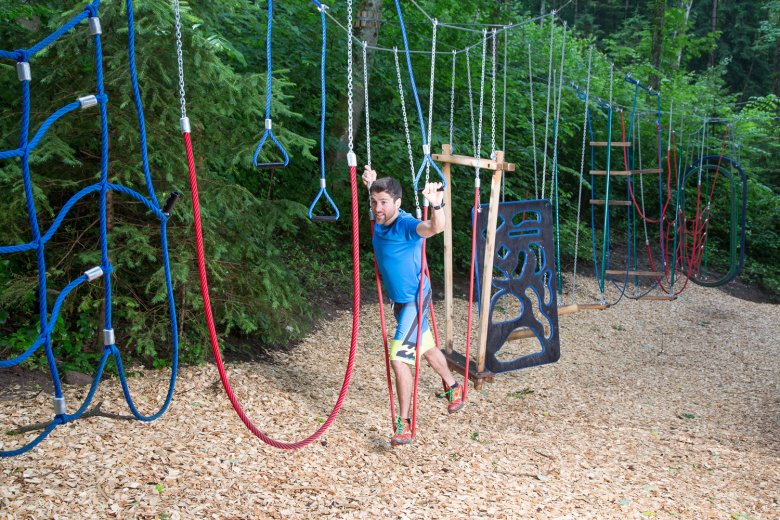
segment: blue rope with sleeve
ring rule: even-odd
[[[315,221],[335,221],[339,219],[340,213],[338,208],[328,193],[326,186],[325,163],[325,128],[326,106],[326,84],[325,77],[327,38],[326,19],[325,10],[328,8],[316,0],[312,0],[320,12],[322,32],[321,63],[320,69],[321,89],[321,110],[320,133],[320,189],[308,209],[308,219]],[[314,216],[313,211],[321,197],[325,197],[334,213],[333,215],[321,216]]]
[[[257,146],[253,156],[253,166],[260,168],[269,168],[286,167],[289,162],[289,157],[287,152],[273,133],[270,112],[271,108],[272,88],[272,32],[273,10],[273,0],[268,0],[268,14],[266,40],[267,74],[266,99],[265,112],[265,130]],[[283,157],[283,162],[268,162],[264,163],[257,161],[264,144],[270,138]]]
[[[107,96],[104,88],[102,43],[98,15],[99,0],[93,0],[85,9],[53,33],[29,49],[10,51],[0,50],[0,58],[16,60],[22,87],[22,112],[19,149],[0,152],[0,159],[20,158],[25,197],[32,236],[31,242],[0,246],[0,254],[16,253],[35,250],[37,256],[40,330],[38,336],[22,354],[10,360],[0,360],[0,368],[15,366],[30,358],[40,347],[44,348],[54,388],[55,416],[51,423],[34,439],[20,448],[0,452],[0,457],[10,457],[30,451],[49,435],[58,425],[75,420],[82,416],[93,400],[109,357],[114,357],[125,398],[131,411],[138,420],[150,421],[159,417],[167,410],[173,395],[178,368],[178,333],[167,239],[167,215],[162,211],[152,184],[147,148],[145,124],[135,63],[134,24],[132,0],[126,0],[128,40],[129,69],[138,122],[142,164],[147,190],[146,196],[128,187],[110,183],[108,179],[108,131]],[[145,417],[138,411],[131,397],[121,359],[121,353],[115,343],[112,325],[112,304],[111,275],[113,268],[109,258],[107,226],[107,196],[109,191],[116,191],[140,202],[160,220],[161,249],[172,337],[172,371],[166,398],[159,411]],[[33,194],[33,188],[29,161],[30,155],[56,121],[79,108],[86,108],[93,105],[99,106],[101,125],[101,168],[100,181],[82,189],[70,198],[61,209],[47,231],[41,235]],[[64,302],[77,287],[102,276],[104,285],[104,350],[89,392],[79,408],[73,415],[67,413],[51,341],[51,335],[55,328]],[[94,38],[96,70],[96,95],[82,98],[61,108],[49,116],[30,140],[30,87],[29,60],[87,18],[96,19]],[[55,234],[71,209],[79,201],[89,195],[99,192],[101,264],[73,280],[60,291],[49,313],[47,300],[47,278],[44,247]]]
[[[420,125],[423,147],[423,161],[414,179],[414,189],[419,192],[419,179],[428,166],[432,167],[438,174],[442,183],[442,189],[446,188],[446,179],[436,163],[432,160],[430,149],[430,145],[427,141],[427,136],[424,118],[420,102],[415,80],[411,62],[411,57],[407,35],[399,0],[394,0],[397,12],[403,40],[408,71],[410,76],[410,80]],[[432,84],[429,88],[433,88]]]

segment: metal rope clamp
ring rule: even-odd
[[[31,71],[29,62],[17,62],[16,66],[17,70],[17,74],[19,81],[31,81]]]
[[[66,415],[66,402],[64,397],[53,397],[53,402],[55,413],[55,415]]]

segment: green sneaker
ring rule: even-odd
[[[448,389],[445,393],[448,400],[448,413],[452,414],[458,411],[464,407],[465,403],[463,400],[463,387],[456,383],[457,386],[454,386]]]
[[[392,446],[406,445],[411,443],[412,437],[411,424],[400,417],[397,417],[395,425],[395,432],[390,441]]]

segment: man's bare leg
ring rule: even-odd
[[[431,348],[423,354],[423,355],[433,369],[444,381],[448,388],[455,384],[456,380],[448,367],[446,359],[440,349],[436,348]]]
[[[399,409],[401,417],[405,419],[410,418],[409,412],[411,401],[413,381],[409,365],[400,360],[395,360],[391,362],[394,372],[396,380],[396,388],[399,404]]]

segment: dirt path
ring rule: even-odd
[[[562,317],[562,360],[554,365],[501,375],[481,392],[471,392],[467,408],[448,417],[444,403],[432,396],[440,387],[429,368],[421,372],[418,435],[412,447],[390,448],[389,413],[376,305],[363,306],[357,366],[346,403],[334,426],[317,443],[297,452],[281,452],[263,445],[248,433],[230,408],[213,366],[182,368],[172,409],[152,424],[95,418],[61,426],[33,452],[13,459],[0,459],[0,518],[652,518],[780,519],[780,306],[747,302],[710,289],[693,287],[675,302],[625,302],[609,310]],[[228,371],[249,415],[270,434],[293,441],[317,428],[330,411],[341,384],[348,349],[350,314],[339,313],[291,354],[277,356],[277,364],[239,364]],[[2,430],[50,418],[50,397],[46,395],[5,388],[0,404]],[[130,382],[143,410],[149,411],[164,398],[167,374],[148,372]],[[106,381],[97,396],[106,411],[127,414],[117,381]],[[83,388],[67,387],[71,411],[84,393]],[[21,437],[1,437],[0,449],[19,447]],[[456,316],[465,317],[465,301],[456,301]]]

